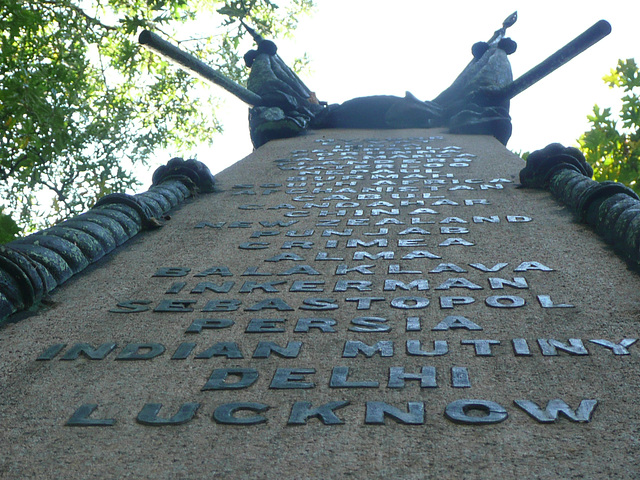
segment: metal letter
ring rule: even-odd
[[[216,408],[213,414],[213,417],[216,422],[221,424],[244,425],[251,425],[264,423],[268,420],[260,415],[256,415],[249,417],[241,417],[239,418],[235,416],[236,412],[244,410],[260,413],[267,411],[270,407],[267,405],[261,403],[245,402],[239,402],[235,403],[224,404]]]
[[[345,366],[337,366],[332,369],[329,385],[332,388],[379,388],[379,382],[375,381],[366,381],[352,382],[348,381],[349,367]]]
[[[158,413],[162,407],[162,403],[147,403],[139,413],[136,419],[137,422],[145,425],[156,426],[177,425],[189,422],[194,416],[200,406],[200,403],[186,403],[181,406],[177,414],[167,419],[158,417]]]
[[[543,410],[534,402],[527,400],[514,400],[515,404],[540,423],[552,423],[557,421],[559,414],[574,422],[582,422],[586,423],[590,421],[593,413],[597,405],[597,400],[582,400],[577,410],[573,410],[562,399],[553,399],[548,402],[545,410]]]
[[[97,409],[98,405],[96,404],[84,404],[79,407],[65,424],[67,426],[112,426],[116,423],[114,419],[92,419],[88,417]]]
[[[452,402],[448,404],[445,410],[445,417],[455,423],[477,425],[492,424],[499,423],[507,419],[508,415],[507,411],[500,405],[494,402],[483,400],[477,400],[463,399]],[[474,411],[483,412],[484,416],[469,415]]]
[[[420,373],[406,373],[404,367],[389,367],[389,378],[387,386],[389,388],[405,388],[405,380],[420,380],[420,388],[437,388],[436,373],[435,367],[423,366]]]
[[[317,418],[321,420],[324,425],[336,425],[345,423],[334,412],[334,410],[345,407],[351,403],[348,401],[333,401],[315,408],[311,408],[311,402],[296,402],[292,407],[290,415],[287,424],[292,425],[302,425],[306,424],[309,418]]]
[[[439,356],[444,355],[448,353],[448,345],[447,341],[443,340],[437,340],[433,341],[434,349],[431,351],[425,351],[421,349],[421,340],[407,340],[406,343],[407,354],[411,355],[422,356]]]
[[[447,316],[444,320],[434,327],[433,326],[432,331],[444,331],[452,329],[459,329],[463,328],[469,330],[474,330],[478,331],[483,329],[479,325],[462,316]]]
[[[301,368],[297,369],[283,368],[278,368],[275,373],[269,388],[274,389],[307,389],[315,387],[315,383],[302,381],[305,380],[303,375],[308,374],[315,374],[316,370],[312,368]]]
[[[246,388],[250,386],[257,381],[259,375],[257,369],[247,368],[225,368],[223,369],[215,369],[206,383],[201,390],[234,390]],[[226,382],[230,374],[239,377],[238,381],[231,383]]]
[[[469,377],[468,371],[466,367],[451,367],[451,383],[453,388],[471,388],[471,383]]]
[[[408,412],[404,412],[399,409],[384,402],[378,402],[372,401],[366,403],[365,424],[383,425],[385,417],[388,416],[397,422],[402,424],[415,425],[420,425],[424,424],[425,415],[424,414],[424,402],[408,402]]]
[[[146,360],[154,358],[164,353],[165,348],[162,344],[156,343],[134,343],[130,344],[127,344],[115,359],[116,360]],[[140,353],[141,350],[148,350],[148,352]]]

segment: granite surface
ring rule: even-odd
[[[0,329],[0,478],[7,478],[495,478],[638,478],[640,429],[638,324],[640,280],[600,239],[546,192],[518,188],[518,173],[525,164],[491,137],[451,135],[438,130],[327,130],[298,138],[271,142],[217,176],[220,192],[197,197],[176,210],[163,228],[141,234],[51,295],[51,304]]]

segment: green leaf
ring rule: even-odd
[[[14,220],[10,216],[3,213],[0,207],[0,244],[8,243],[16,238],[20,230],[18,226]]]
[[[132,169],[153,159],[158,149],[169,147],[174,151],[187,150],[197,143],[212,141],[212,133],[222,129],[215,115],[217,98],[202,95],[197,79],[133,42],[131,37],[142,28],[161,29],[162,35],[190,50],[212,65],[222,65],[234,80],[242,82],[248,75],[243,65],[240,39],[244,33],[238,26],[237,17],[272,32],[287,31],[294,25],[286,12],[279,12],[274,4],[266,0],[236,0],[204,2],[200,0],[82,0],[12,1],[4,0],[0,17],[0,49],[3,60],[0,64],[0,103],[0,193],[6,218],[11,218],[24,233],[45,227],[86,210],[102,195],[138,187]],[[200,13],[205,6],[222,13],[199,34],[196,29],[202,24]],[[292,5],[310,5],[309,0],[292,0]],[[302,13],[301,8],[294,12],[294,17]]]
[[[640,193],[639,179],[640,175],[640,78],[638,67],[633,59],[619,60],[616,69],[611,70],[610,74],[602,78],[610,87],[621,91],[622,107],[615,115],[610,107],[602,109],[596,104],[593,108],[593,114],[586,116],[592,128],[583,134],[578,141],[579,145],[587,160],[594,169],[594,179],[599,180],[612,180],[624,183]]]

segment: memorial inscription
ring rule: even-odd
[[[597,23],[514,82],[508,58],[517,46],[505,33],[518,19],[514,12],[488,41],[473,44],[471,61],[449,88],[432,101],[386,96],[356,98],[335,106],[320,101],[278,56],[276,45],[239,20],[258,45],[244,57],[251,72],[246,89],[149,31],[141,32],[140,42],[222,86],[250,105],[249,129],[257,151],[213,180],[204,163],[174,159],[154,174],[154,186],[143,195],[108,195],[88,214],[9,245],[0,251],[0,318],[22,312],[0,337],[1,419],[8,455],[0,460],[0,474],[10,478],[114,476],[169,478],[463,478],[476,477],[637,478],[640,412],[636,406],[637,366],[638,277],[622,272],[622,262],[542,192],[517,187],[548,188],[637,265],[636,195],[622,187],[594,183],[580,153],[555,144],[531,155],[527,168],[503,147],[511,133],[509,100],[607,35],[611,29],[606,20]],[[56,289],[52,299],[31,317],[25,312]],[[58,287],[85,268],[86,276]],[[115,256],[99,259],[127,241]]]
[[[282,472],[273,459],[282,458],[291,466],[312,451],[323,452],[305,468],[305,476],[341,477],[348,470],[372,478],[399,474],[399,458],[420,466],[431,455],[439,455],[439,472],[494,464],[495,445],[524,473],[534,466],[520,455],[526,448],[540,458],[560,455],[563,461],[545,466],[548,478],[564,476],[573,468],[610,472],[595,456],[564,451],[568,439],[582,452],[609,451],[611,441],[623,452],[638,413],[634,407],[638,344],[634,295],[640,282],[624,272],[623,263],[544,192],[520,189],[516,180],[523,163],[490,137],[451,136],[438,131],[365,132],[345,130],[271,143],[217,177],[218,193],[200,196],[175,211],[162,229],[139,235],[104,264],[55,292],[51,308],[4,328],[0,346],[2,377],[15,379],[3,386],[4,419],[15,426],[6,433],[19,471],[45,473],[30,458],[61,458],[74,463],[78,452],[110,452],[120,473],[142,456],[151,456],[169,472],[182,451],[212,471],[224,464],[229,478],[261,471]],[[468,445],[471,437],[479,446],[479,457],[450,456],[454,445]],[[395,460],[361,461],[358,451],[389,451]],[[585,248],[607,258],[594,269],[584,255]],[[235,460],[240,450],[260,452],[256,459]],[[325,453],[332,449],[343,451],[339,466]],[[24,439],[25,431],[37,431],[37,444]]]
[[[220,222],[202,221],[193,226],[197,229],[239,229],[237,248],[247,252],[246,261],[254,266],[215,265],[197,272],[188,266],[172,264],[158,268],[151,277],[168,281],[156,284],[169,298],[124,300],[109,310],[118,314],[193,314],[180,317],[188,322],[185,338],[215,331],[218,342],[129,343],[117,346],[116,342],[47,345],[36,360],[150,360],[166,354],[173,360],[298,359],[306,349],[316,355],[315,339],[322,334],[362,334],[361,339],[339,340],[333,349],[322,349],[322,356],[331,363],[347,359],[441,357],[455,351],[466,357],[490,357],[497,354],[524,357],[586,356],[597,348],[613,355],[626,355],[638,339],[562,338],[502,338],[494,330],[475,338],[429,337],[428,332],[485,332],[478,305],[490,309],[570,309],[575,305],[566,302],[567,292],[544,291],[544,275],[562,267],[523,257],[513,264],[502,259],[467,255],[474,262],[460,262],[459,249],[472,248],[483,242],[481,227],[498,228],[506,223],[516,228],[533,228],[536,218],[518,211],[495,215],[501,192],[515,186],[509,178],[475,178],[466,173],[479,157],[443,140],[442,136],[345,141],[324,138],[315,142],[317,148],[293,151],[288,158],[276,160],[278,169],[287,173],[286,183],[240,184],[231,187],[232,197],[280,195],[286,202],[239,204],[236,208],[273,214],[269,220]],[[326,384],[331,389],[388,389],[452,387],[469,389],[473,384],[469,367],[460,365],[408,367],[388,364],[388,373],[373,375],[355,365],[333,365],[326,369],[270,366],[215,368],[200,388],[204,391],[251,389],[261,376],[270,377],[269,390],[314,389]],[[528,399],[513,399],[514,405],[539,423],[550,423],[561,415],[574,422],[590,422],[598,401],[589,398],[570,405],[560,398],[550,398],[545,406]],[[507,409],[491,400],[461,399],[446,404],[444,416],[454,423],[481,425],[505,421]],[[424,424],[424,402],[409,401],[405,408],[378,401],[367,401],[364,424],[383,424],[385,416],[406,424]],[[215,407],[212,419],[223,424],[251,425],[266,422],[267,403],[231,402]],[[294,402],[287,424],[300,424],[315,416],[328,425],[343,423],[336,411],[350,403],[342,400],[313,406],[309,403]],[[136,418],[143,425],[174,425],[191,421],[201,403],[184,403],[172,418],[159,418],[160,403],[146,403]],[[82,404],[65,424],[75,426],[113,426],[116,420],[92,419],[96,404]],[[275,341],[229,341],[224,334],[230,332],[272,337]],[[255,312],[274,316],[234,320],[234,312]],[[290,230],[302,219],[310,220],[314,228]],[[306,317],[312,311],[331,311],[331,317]],[[285,277],[277,280],[245,280],[237,277]],[[301,340],[281,341],[279,334],[292,334]],[[379,339],[390,332],[397,332],[393,339]],[[282,318],[280,312],[301,312]],[[408,334],[406,340],[398,340],[401,331]],[[238,416],[238,412],[252,412],[252,416]],[[306,296],[322,292],[329,297]],[[203,314],[228,315],[197,318]]]

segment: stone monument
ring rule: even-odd
[[[465,115],[469,122],[412,128],[314,128],[312,121],[287,135],[255,118],[292,125],[289,118],[262,105],[253,115],[254,139],[279,131],[252,154],[213,178],[202,163],[174,159],[155,173],[152,189],[142,194],[108,196],[86,214],[0,248],[0,372],[1,478],[10,478],[410,478],[636,478],[639,473],[638,296],[640,279],[637,275],[640,201],[622,185],[591,182],[589,169],[578,152],[555,144],[531,155],[528,165],[503,147],[506,112],[490,105],[491,116]],[[440,102],[413,110],[417,100],[408,99],[398,110],[443,115]],[[480,134],[455,130],[462,125],[483,125]]]

